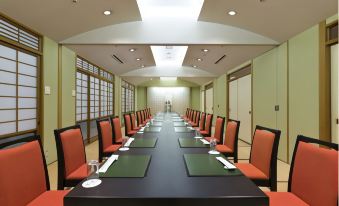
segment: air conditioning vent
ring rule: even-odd
[[[124,64],[124,63],[120,58],[113,54],[111,57],[118,63],[120,64]]]
[[[227,56],[225,55],[222,56],[213,64],[217,64],[221,61]]]

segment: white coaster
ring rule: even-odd
[[[207,153],[215,155],[217,154],[219,154],[221,153],[215,150],[214,151],[210,151]]]
[[[82,186],[85,188],[92,188],[97,186],[101,184],[102,180],[98,179],[92,179],[88,180],[82,183]]]
[[[122,147],[118,149],[120,150],[118,151],[128,151],[130,149],[127,147]]]
[[[198,136],[193,137],[196,139],[200,139],[204,137]]]

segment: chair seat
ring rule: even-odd
[[[203,135],[207,135],[208,133],[208,131],[204,130],[199,132]]]
[[[216,150],[222,153],[233,153],[232,149],[228,147],[225,145],[217,145],[216,148]]]
[[[82,165],[81,166],[66,177],[67,180],[80,180],[88,177],[88,168],[86,163]]]
[[[206,140],[210,142],[213,138],[215,139],[214,137],[205,137]],[[219,140],[217,138],[216,141],[218,144],[219,142]]]
[[[132,129],[135,131],[137,131],[141,129],[141,127],[136,127]]]
[[[199,132],[200,130],[200,128],[198,127],[194,127],[195,130]]]
[[[65,205],[63,203],[64,196],[70,191],[64,190],[62,191],[47,191],[43,193],[28,204],[27,206],[61,206]]]
[[[197,127],[199,125],[196,123],[192,123],[191,126],[193,127]]]
[[[133,130],[128,132],[128,136],[132,136],[136,134],[138,132]]]
[[[239,163],[235,164],[238,169],[241,170],[242,173],[249,178],[253,180],[253,179],[258,180],[268,180],[269,178],[260,170],[253,165],[249,163]]]
[[[302,200],[292,193],[286,192],[265,192],[265,193],[269,198],[269,205],[272,206],[309,206],[309,205],[302,201]]]
[[[121,144],[113,144],[111,145],[104,150],[104,153],[113,153],[117,151],[121,146]]]

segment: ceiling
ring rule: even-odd
[[[190,25],[195,29],[200,24],[204,24],[202,28],[215,28],[219,35],[224,36],[220,29],[236,37],[236,33],[231,33],[233,27],[239,31],[247,31],[254,35],[258,35],[258,40],[262,37],[280,43],[286,40],[338,12],[338,0],[243,0],[239,1],[231,0],[205,0],[197,22]],[[136,0],[77,0],[77,4],[70,0],[31,0],[24,3],[18,0],[2,0],[0,4],[0,11],[6,15],[42,34],[58,42],[62,42],[75,36],[89,33],[104,28],[108,28],[112,26],[119,26],[129,28],[125,25],[151,26],[143,23]],[[196,85],[200,85],[205,83],[248,60],[253,58],[275,47],[275,43],[249,43],[249,38],[241,37],[240,42],[238,38],[236,43],[220,43],[215,34],[206,32],[197,33],[197,37],[208,41],[189,43],[181,42],[180,45],[188,45],[188,49],[183,63],[181,80],[190,82]],[[98,65],[111,71],[115,74],[122,76],[126,80],[137,85],[142,84],[159,75],[150,47],[151,43],[144,43],[130,39],[125,40],[129,43],[119,44],[95,44],[91,43],[73,44],[66,44],[66,46],[73,50],[79,55]],[[165,23],[154,32],[162,41],[161,45],[176,45],[173,41],[186,33],[181,30],[164,36],[157,30],[178,28],[179,24],[168,24]],[[114,53],[124,64],[117,63],[112,57]],[[236,10],[237,16],[231,16],[226,13],[231,10]],[[104,10],[111,10],[113,15],[107,16],[103,15]],[[214,63],[223,55],[227,56],[217,64]],[[138,36],[141,30],[137,28],[134,32]],[[135,48],[136,52],[130,52],[129,48]],[[108,36],[112,39],[125,37]],[[207,48],[209,51],[205,53],[200,50]],[[141,62],[135,59],[141,57]],[[195,59],[202,58],[200,62]],[[146,68],[141,68],[142,64]],[[193,65],[198,66],[193,69]]]

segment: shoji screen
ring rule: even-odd
[[[26,131],[32,131],[37,129],[37,116],[38,96],[37,92],[38,84],[38,58],[31,54],[23,52],[7,46],[0,45],[0,136]]]
[[[99,79],[91,76],[90,79],[90,117],[91,119],[98,118],[99,116]]]
[[[79,121],[87,120],[88,114],[87,116],[88,104],[88,75],[77,72],[77,92],[76,111],[76,120]]]
[[[183,114],[188,106],[189,108],[190,88],[186,87],[148,87],[147,90],[147,104],[151,109],[151,113],[163,112],[165,108],[165,101],[169,100],[171,102],[172,106],[172,112],[177,112]]]

